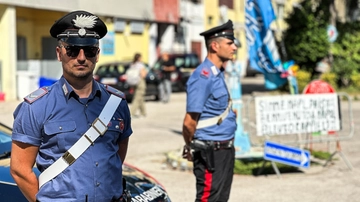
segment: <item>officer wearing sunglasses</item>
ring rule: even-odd
[[[51,86],[41,88],[25,97],[14,112],[14,121],[12,139],[12,149],[11,174],[28,201],[125,201],[123,194],[122,165],[126,156],[129,137],[132,133],[129,108],[122,92],[97,82],[93,78],[93,72],[99,57],[99,40],[107,34],[107,27],[99,17],[85,11],[75,11],[67,14],[55,22],[50,30],[50,35],[58,40],[58,44],[56,48],[57,59],[62,63],[63,75],[56,83]],[[38,177],[32,170],[35,163],[41,173]],[[102,121],[104,116],[108,117],[106,122]],[[55,171],[59,174],[54,175]]]

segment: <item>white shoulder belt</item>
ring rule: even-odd
[[[73,163],[86,151],[89,146],[94,144],[94,142],[98,137],[103,135],[107,130],[107,126],[115,112],[121,102],[121,98],[114,95],[111,95],[109,99],[105,105],[98,118],[96,118],[92,125],[78,141],[61,157],[40,174],[39,179],[39,188],[47,182],[54,178],[62,172],[69,166]]]
[[[218,116],[213,117],[208,119],[200,120],[198,121],[196,129],[199,129],[211,126],[216,124],[220,125],[225,118],[227,117],[232,106],[232,101],[230,100],[227,107],[223,113]]]

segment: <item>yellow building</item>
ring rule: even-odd
[[[66,14],[66,12],[60,12],[27,8],[20,8],[16,8],[16,26],[18,41],[21,43],[16,46],[21,49],[18,52],[18,59],[23,60],[39,59],[46,60],[51,60],[56,59],[55,49],[54,48],[57,44],[55,39],[50,36],[49,30],[53,23],[62,16]],[[106,38],[99,43],[113,43],[115,46],[106,46],[107,44],[101,47],[108,47],[108,49],[103,50],[99,63],[117,60],[131,60],[135,52],[141,52],[143,56],[143,60],[147,62],[148,50],[147,52],[148,36],[148,31],[149,23],[144,23],[142,28],[133,34],[134,30],[131,30],[130,22],[125,20],[118,20],[122,22],[117,31],[114,25],[116,20],[111,17],[106,17],[100,16],[107,26],[108,30],[108,34]]]
[[[46,76],[58,79],[62,74],[61,64],[57,61],[55,48],[57,44],[57,40],[51,37],[49,31],[54,22],[73,9],[57,9],[38,9],[34,4],[28,7],[6,5],[0,2],[0,37],[8,40],[3,40],[0,52],[0,100],[4,94],[6,100],[20,99],[38,88],[38,81],[40,76]],[[108,29],[108,33],[100,42],[100,59],[98,64],[114,61],[131,61],[134,54],[138,52],[142,54],[143,61],[147,62],[149,58],[149,53],[155,52],[155,50],[149,50],[149,32],[152,21],[148,19],[130,19],[125,17],[110,15],[101,15],[100,11],[96,12],[89,11],[100,17],[105,23]]]
[[[234,34],[236,38],[240,41],[241,45],[237,52],[237,58],[240,60],[246,60],[247,56],[246,44],[245,23],[245,1],[225,1],[223,2],[219,0],[203,1],[205,10],[204,14],[205,14],[204,18],[205,20],[204,25],[206,30],[224,23],[229,19],[233,21],[234,27]]]

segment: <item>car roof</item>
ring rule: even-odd
[[[110,62],[104,63],[97,65],[99,67],[113,65],[118,65],[116,64],[123,65],[128,65],[128,64],[132,62],[130,61],[113,61],[115,62]]]
[[[169,54],[169,57],[176,57],[191,56],[196,56],[197,58],[197,54],[193,53],[189,53],[181,54],[175,53],[177,54]]]

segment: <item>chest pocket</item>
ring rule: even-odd
[[[228,103],[228,94],[226,90],[227,89],[217,89],[215,90],[214,90],[211,97],[213,98],[211,100],[210,98],[211,107],[215,108],[216,109],[222,109],[227,107]]]
[[[44,130],[43,143],[50,147],[57,145],[59,149],[59,152],[63,152],[65,151],[73,145],[80,137],[73,133],[76,129],[76,125],[75,121],[50,121],[45,124],[44,125]]]

